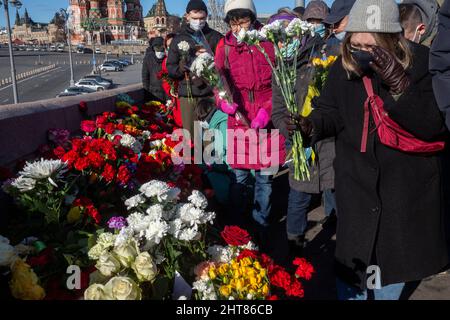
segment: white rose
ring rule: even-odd
[[[87,300],[108,300],[107,295],[106,295],[104,286],[100,284],[93,284],[85,290],[84,295],[84,299]]]
[[[123,266],[128,268],[131,267],[131,266],[135,259],[138,255],[138,250],[136,242],[132,239],[125,245],[117,247],[115,247],[114,252],[117,258]]]
[[[10,266],[14,261],[17,257],[17,255],[14,248],[10,245],[5,243],[0,243],[0,266]]]
[[[112,254],[108,253],[106,253],[101,255],[96,264],[96,268],[99,270],[102,275],[109,277],[113,275],[119,271],[121,266],[119,260],[115,258]]]
[[[115,277],[108,281],[108,282],[105,286],[105,291],[109,297],[113,300],[141,300],[142,296],[141,290],[139,286],[131,279],[126,277]]]
[[[146,281],[151,281],[155,279],[157,272],[157,268],[152,258],[148,252],[143,252],[137,257],[132,267],[133,271],[134,270],[139,281],[143,282]]]

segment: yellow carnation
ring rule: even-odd
[[[38,284],[38,278],[37,276],[28,264],[27,264],[21,259],[17,259],[14,263],[11,270],[12,272],[12,278],[10,284],[10,289],[12,294],[14,298],[22,300],[42,300],[45,296],[45,292],[43,288]]]

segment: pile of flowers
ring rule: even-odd
[[[310,280],[314,271],[313,267],[304,259],[298,258],[293,261],[297,268],[294,276],[278,265],[267,255],[258,251],[256,246],[252,242],[248,232],[235,226],[224,228],[220,236],[226,241],[227,246],[214,245],[207,250],[211,258],[196,267],[197,281],[193,284],[197,299],[204,300],[277,300],[282,297],[295,298],[304,298],[304,291],[300,279]]]
[[[187,204],[178,201],[181,190],[162,181],[153,180],[141,186],[138,193],[124,202],[130,214],[127,218],[114,217],[108,222],[109,227],[115,230],[115,234],[107,232],[100,234],[95,245],[89,251],[88,256],[96,262],[96,267],[102,276],[107,277],[109,282],[115,277],[125,278],[130,283],[135,284],[139,294],[132,297],[152,298],[152,289],[151,282],[157,278],[166,279],[173,283],[177,272],[189,272],[191,268],[182,260],[191,261],[192,267],[196,260],[201,260],[204,256],[206,226],[213,223],[215,213],[205,211],[208,205],[206,197],[200,192],[196,190],[189,196]],[[108,293],[104,278],[102,283],[95,282],[85,293],[86,298],[116,299]],[[169,291],[163,296],[169,296]]]

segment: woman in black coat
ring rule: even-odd
[[[160,73],[162,69],[162,64],[165,56],[164,39],[161,37],[157,37],[150,40],[148,49],[143,60],[142,73],[142,81],[145,93],[145,100],[148,101],[155,100],[160,102],[165,103],[168,98],[162,87],[162,78],[160,77]]]
[[[421,140],[430,141],[441,140],[445,129],[443,118],[436,104],[432,88],[432,80],[428,70],[428,48],[406,41],[401,34],[401,28],[395,21],[387,23],[382,20],[382,27],[391,27],[378,33],[374,30],[360,31],[364,28],[366,7],[372,4],[367,0],[359,0],[352,10],[343,47],[343,54],[332,67],[327,83],[319,98],[313,102],[315,109],[309,117],[299,119],[299,125],[306,138],[312,138],[312,143],[330,137],[336,137],[335,180],[337,206],[339,214],[336,245],[336,271],[338,279],[338,293],[342,299],[367,299],[367,289],[374,289],[375,299],[398,299],[406,282],[419,280],[440,272],[448,263],[442,212],[441,170],[437,154],[411,154],[391,148],[381,143],[371,113],[370,117],[366,152],[361,151],[364,116],[364,106],[367,96],[361,76],[371,77],[375,93],[383,99],[386,111],[395,122]],[[375,273],[378,277],[380,286],[372,287]],[[390,12],[396,9],[396,3],[392,1]],[[355,27],[358,21],[363,21]]]

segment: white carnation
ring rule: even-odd
[[[188,241],[197,240],[200,235],[200,234],[198,231],[198,227],[199,226],[195,225],[191,228],[186,228],[180,231],[178,239],[184,241]]]
[[[156,204],[151,206],[146,210],[146,212],[147,214],[150,220],[150,221],[154,221],[161,220],[164,211],[164,207],[160,204]]]
[[[195,207],[203,210],[207,208],[208,204],[208,201],[206,197],[200,191],[196,190],[194,190],[190,196],[189,195],[188,199]]]
[[[183,223],[180,219],[176,219],[174,220],[169,222],[169,228],[168,233],[172,235],[176,238],[178,238],[183,227]]]
[[[144,197],[140,194],[139,194],[130,198],[125,201],[125,205],[127,206],[127,210],[138,207],[141,204],[145,203],[145,197]]]
[[[218,245],[214,245],[214,246],[209,247],[207,251],[208,253],[211,257],[212,261],[222,263],[229,263],[233,258],[233,251],[229,248]]]
[[[162,239],[167,235],[169,229],[169,225],[164,221],[159,220],[161,221],[155,221],[151,223],[145,233],[145,238],[151,243],[155,244],[159,244]]]
[[[181,41],[178,45],[178,49],[184,52],[188,52],[190,50],[190,46],[188,42],[186,41]]]

